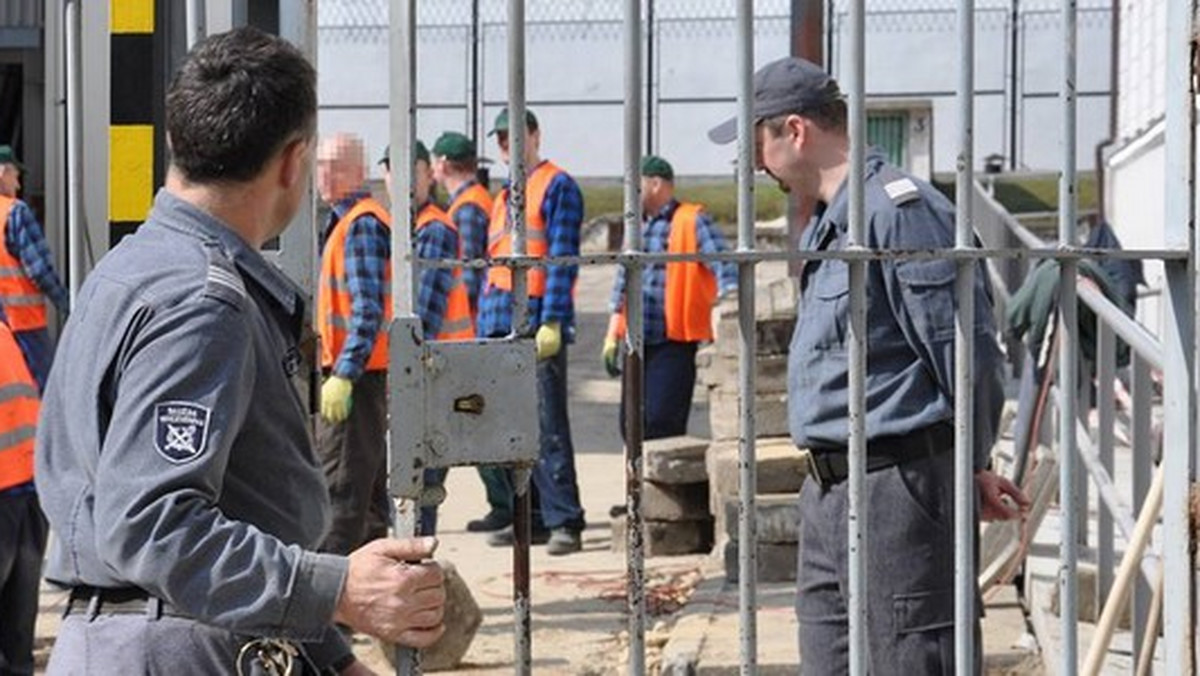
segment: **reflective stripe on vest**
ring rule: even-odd
[[[0,490],[24,484],[33,479],[33,458],[39,406],[38,390],[9,326],[0,321]]]
[[[663,303],[668,340],[676,342],[699,342],[712,340],[711,311],[718,292],[717,280],[705,264],[698,262],[674,262],[667,264]],[[668,243],[668,254],[692,254],[698,251],[696,231],[698,215],[702,210],[702,205],[681,202],[672,217]],[[615,338],[625,337],[626,329],[625,308],[619,314]]]
[[[475,335],[466,286],[462,281],[462,268],[453,268],[452,273],[452,283],[447,294],[446,306],[439,332],[435,337],[436,340],[471,340]],[[432,223],[438,222],[457,234],[457,229],[446,212],[436,205],[429,202],[418,214],[416,228],[417,232]]]
[[[545,221],[542,215],[542,206],[549,187],[562,170],[548,160],[537,167],[527,180],[526,201],[526,231],[527,255],[538,258],[546,257],[549,249]],[[508,218],[508,190],[504,189],[497,196],[493,206],[488,239],[488,255],[493,258],[512,255],[511,223]],[[488,271],[488,283],[497,288],[508,291],[512,291],[512,273],[510,268],[503,266],[491,266]],[[527,275],[529,296],[539,298],[545,296],[546,272],[544,268],[530,268]]]
[[[348,334],[353,303],[347,280],[345,258],[346,241],[354,221],[365,215],[372,215],[390,230],[391,220],[387,210],[377,201],[368,197],[359,201],[339,219],[330,233],[322,259],[318,289],[317,322],[321,340],[321,366],[327,370],[333,367],[345,344]],[[391,265],[385,266],[383,305],[383,319],[364,370],[371,371],[386,370],[388,361],[388,330],[392,317],[391,284]]]
[[[47,328],[47,315],[44,296],[36,285],[26,274],[20,260],[7,251],[7,231],[12,210],[16,202],[14,198],[0,196],[0,303],[5,307],[9,325],[13,331],[24,331]]]

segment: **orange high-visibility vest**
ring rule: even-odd
[[[390,230],[391,220],[387,210],[374,199],[368,197],[359,201],[336,223],[329,236],[322,258],[318,289],[317,322],[321,341],[321,363],[323,368],[332,368],[344,346],[348,333],[353,301],[349,290],[345,260],[345,246],[353,222],[361,216],[372,215]],[[391,282],[391,266],[385,268],[383,307],[383,318],[365,369],[369,371],[386,370],[388,362],[388,330],[392,317]]]
[[[711,315],[713,305],[718,293],[717,281],[713,273],[701,262],[674,262],[666,264],[666,279],[663,302],[668,340],[676,342],[699,342],[712,340]],[[668,245],[668,254],[692,254],[698,251],[696,231],[698,216],[703,208],[700,204],[680,203],[672,216]],[[623,337],[626,331],[626,312],[623,307],[616,321],[614,339]]]
[[[549,247],[545,220],[542,215],[542,205],[547,191],[555,177],[562,173],[561,169],[549,161],[544,161],[528,176],[526,193],[527,255],[541,259],[548,254]],[[512,228],[507,217],[508,188],[500,191],[495,200],[491,214],[488,239],[488,253],[492,258],[512,255]],[[491,266],[488,272],[488,283],[497,288],[508,291],[512,291],[512,278],[511,269],[504,266]],[[544,268],[531,268],[527,273],[529,297],[544,297],[546,285],[546,272]]]
[[[20,260],[8,252],[5,245],[11,212],[16,200],[13,198],[0,196],[0,303],[4,306],[12,331],[21,331],[47,328],[47,314],[44,297],[41,291],[27,275]]]
[[[448,293],[446,307],[439,332],[435,337],[436,340],[471,340],[475,335],[466,286],[462,281],[462,268],[453,268],[453,281]],[[444,210],[432,203],[428,203],[417,215],[416,228],[417,232],[433,222],[437,222],[457,233],[456,227]],[[461,243],[459,249],[461,255]]]
[[[457,212],[466,205],[474,205],[490,218],[493,212],[493,199],[485,187],[477,183],[473,183],[470,187],[460,193],[449,207],[448,212],[451,222],[456,224]],[[461,256],[463,248],[460,238],[459,256]]]
[[[7,323],[0,321],[0,491],[26,483],[33,480],[35,435],[39,411],[39,395],[37,387],[11,329]]]

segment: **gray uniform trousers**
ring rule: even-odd
[[[46,521],[40,510],[36,493],[30,491],[21,493],[11,492],[0,495],[0,676],[34,674],[33,651],[35,624],[38,611],[40,579],[48,529]]]
[[[47,668],[47,676],[99,676],[113,674],[125,676],[209,676],[241,674],[255,676],[276,673],[265,669],[253,647],[243,650],[249,638],[187,618],[169,615],[137,614],[109,614],[101,610],[94,615],[86,612],[70,615],[64,619]],[[319,673],[302,654],[294,658],[291,676],[315,675]]]
[[[874,675],[901,674],[954,674],[954,537],[953,452],[945,452],[867,473],[865,492],[868,504],[867,560],[869,672]],[[811,478],[804,483],[799,499],[801,522],[796,608],[802,673],[811,676],[848,673],[849,665],[848,609],[848,484],[845,480],[823,491]],[[976,673],[981,658],[976,654]],[[974,630],[979,637],[978,620]]]
[[[346,555],[369,541],[387,536],[390,519],[390,511],[387,481],[386,439],[387,435],[387,371],[369,371],[363,373],[354,384],[349,417],[341,423],[331,424],[322,419],[318,427],[318,454],[325,472],[332,509],[331,527],[321,547],[322,551]]]

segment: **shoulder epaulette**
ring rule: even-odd
[[[231,262],[224,258],[210,247],[206,273],[205,290],[205,296],[225,301],[240,308],[249,297],[244,282]]]

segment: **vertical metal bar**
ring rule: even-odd
[[[956,674],[967,676],[975,672],[975,641],[977,581],[973,542],[975,538],[974,418],[973,375],[975,296],[974,292],[976,261],[963,258],[958,264],[956,287],[955,398],[955,633]],[[974,0],[960,0],[957,14],[959,42],[959,75],[958,86],[959,138],[956,186],[956,249],[969,249],[974,247],[973,207],[974,169],[973,141],[974,135],[974,73],[975,39]]]
[[[469,136],[473,139],[482,140],[480,121],[481,114],[480,101],[481,97],[480,76],[480,0],[471,0],[470,39],[469,51],[470,87]]]
[[[401,291],[392,294],[393,314],[396,318],[412,316],[415,306],[415,258],[412,254],[411,229],[406,225],[412,221],[413,201],[412,187],[415,134],[416,13],[415,0],[391,0],[389,8],[390,106],[389,125],[390,163],[393,179],[389,197],[393,214],[399,226],[391,228],[391,268],[394,287]],[[414,501],[396,512],[394,529],[398,537],[413,536],[419,528],[419,510]],[[407,676],[421,674],[420,653],[416,650],[397,647],[395,657],[396,673]],[[389,424],[389,436],[394,437],[405,432]],[[389,457],[389,467],[395,467],[399,458]],[[389,442],[389,456],[398,445]]]
[[[748,261],[739,264],[739,381],[740,385],[739,410],[739,509],[738,514],[739,594],[741,674],[750,675],[757,673],[757,571],[758,565],[756,503],[757,478],[755,405],[756,401],[756,369],[757,335],[755,323],[755,265]],[[737,4],[736,23],[737,27],[738,125],[737,190],[738,250],[748,252],[754,250],[754,221],[755,127],[752,113],[754,56],[753,32],[754,22],[752,0],[743,0]]]
[[[1010,53],[1009,57],[1010,81],[1009,138],[1008,142],[1009,150],[1008,164],[1011,171],[1017,169],[1018,141],[1018,103],[1020,94],[1018,90],[1021,80],[1018,70],[1019,66],[1018,49],[1020,33],[1020,0],[1011,0],[1009,45]]]
[[[512,253],[515,258],[526,255],[526,168],[525,154],[527,130],[525,88],[526,63],[525,45],[526,23],[524,0],[508,0],[508,60],[509,166],[508,215],[512,230]],[[514,514],[514,628],[515,672],[520,676],[532,675],[532,622],[531,618],[530,567],[531,521],[532,511],[530,487],[531,474],[529,469],[519,469],[514,474],[515,507]],[[518,267],[513,270],[512,335],[523,336],[528,334],[528,298],[527,268]]]
[[[654,154],[656,114],[655,95],[655,70],[656,66],[655,57],[656,36],[655,17],[656,0],[646,0],[646,19],[645,44],[646,48],[645,69],[645,141],[644,145],[646,155]]]
[[[1077,603],[1078,515],[1076,473],[1077,455],[1076,442],[1078,351],[1079,346],[1076,283],[1077,263],[1064,259],[1060,264],[1060,320],[1059,423],[1061,544],[1058,577],[1062,642],[1061,674],[1075,674],[1078,668]],[[1062,69],[1061,109],[1062,161],[1059,186],[1059,245],[1066,247],[1076,246],[1076,10],[1076,0],[1062,0],[1061,11],[1062,39],[1061,65]]]
[[[866,340],[866,261],[849,261],[850,301],[849,389],[848,508],[849,614],[850,672],[852,676],[864,676],[868,671],[867,601],[868,519],[865,485],[866,455],[866,422],[865,385],[867,349]],[[847,179],[849,190],[849,249],[863,248],[865,242],[864,191],[866,113],[865,108],[865,0],[851,0],[850,5],[850,83],[849,102],[850,168]]]
[[[627,599],[629,646],[627,674],[641,676],[646,670],[644,539],[642,511],[644,412],[644,331],[642,267],[635,261],[626,264],[627,356],[625,362],[626,477],[627,521]],[[642,250],[642,216],[640,175],[642,107],[641,18],[641,0],[624,0],[625,90],[624,115],[624,241],[626,254]]]
[[[69,276],[71,307],[77,307],[78,294],[84,275],[84,244],[86,240],[83,198],[82,107],[81,18],[80,0],[70,0],[66,5],[65,19],[66,85],[67,205]]]
[[[1114,385],[1116,374],[1116,339],[1112,329],[1102,318],[1097,317],[1097,398],[1098,424],[1096,446],[1101,463],[1110,477],[1115,477],[1114,469],[1115,409]],[[1103,500],[1098,500],[1098,531],[1097,554],[1098,573],[1096,589],[1097,608],[1106,599],[1112,586],[1115,553],[1114,546],[1114,525],[1113,516]]]
[[[1191,0],[1171,0],[1167,6],[1165,113],[1165,244],[1191,251],[1189,261],[1165,261],[1166,283],[1164,305],[1167,309],[1163,332],[1164,368],[1163,414],[1164,418],[1163,466],[1166,481],[1163,496],[1164,575],[1174,588],[1163,604],[1164,644],[1167,673],[1191,673],[1195,667],[1194,641],[1195,581],[1189,527],[1188,496],[1195,469],[1192,454],[1196,452],[1196,420],[1195,343],[1197,311],[1196,271],[1198,238],[1194,237],[1194,111],[1191,34],[1194,18]]]
[[[1150,366],[1140,355],[1134,352],[1131,375],[1132,403],[1130,432],[1132,459],[1132,504],[1138,512],[1144,503],[1150,487],[1152,468],[1153,441],[1151,437],[1153,385]],[[1140,578],[1135,582],[1133,593],[1132,635],[1136,637],[1143,636],[1149,623],[1148,616],[1150,601],[1150,588]],[[1140,656],[1141,643],[1136,640],[1133,644],[1135,663]]]
[[[186,43],[189,50],[198,42],[206,37],[206,23],[205,19],[206,15],[205,0],[187,0],[185,12],[186,14]]]

